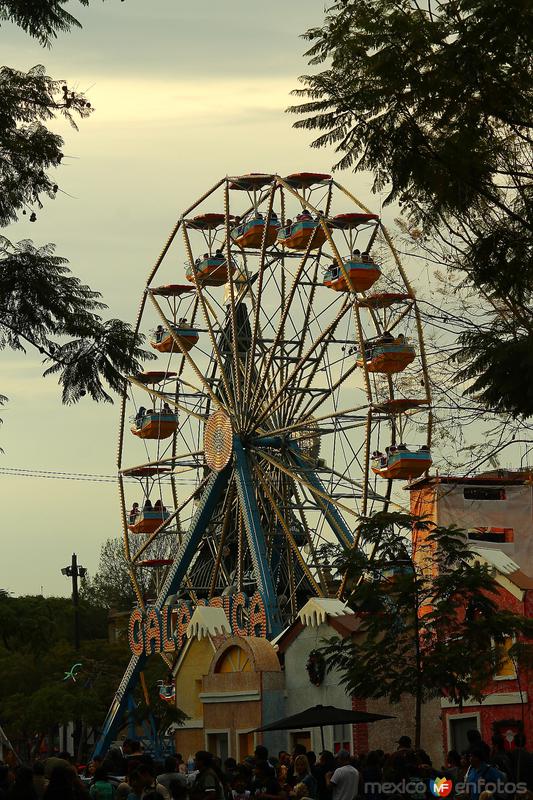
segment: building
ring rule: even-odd
[[[467,478],[437,476],[421,479],[410,485],[411,513],[428,518],[440,526],[454,525],[467,531],[472,548],[481,562],[489,567],[499,587],[498,604],[503,608],[529,617],[533,615],[533,485],[531,473],[510,472],[498,470]],[[465,749],[467,745],[466,731],[473,728],[480,730],[485,741],[490,741],[493,733],[502,732],[511,747],[513,734],[523,729],[529,742],[533,741],[533,713],[529,691],[529,673],[518,669],[509,657],[497,675],[487,675],[487,689],[482,705],[475,701],[465,703],[461,709],[447,697],[440,700],[444,749]],[[417,546],[426,534],[420,530],[415,530],[413,542],[415,557]]]

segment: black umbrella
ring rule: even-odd
[[[323,727],[327,725],[354,724],[370,723],[386,719],[395,718],[392,716],[345,709],[332,706],[315,705],[295,714],[270,723],[256,729],[257,732],[320,727],[321,731],[322,748],[324,749],[324,738]]]

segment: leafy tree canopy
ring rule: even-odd
[[[524,367],[533,368],[531,359],[533,271],[532,141],[532,88],[530,60],[533,25],[533,8],[524,0],[514,0],[499,7],[489,0],[453,0],[446,2],[403,0],[337,0],[328,6],[323,26],[308,30],[305,36],[312,44],[307,53],[311,65],[320,69],[301,78],[304,87],[293,92],[304,101],[289,110],[302,116],[294,125],[319,132],[313,147],[334,146],[339,158],[336,167],[372,171],[375,190],[386,192],[386,202],[399,202],[422,248],[429,239],[438,242],[441,261],[456,269],[492,303],[496,312],[493,323],[463,337],[460,361],[468,363],[458,380],[472,380],[468,391],[483,402],[516,415],[533,415],[532,396],[520,393]],[[506,380],[500,352],[491,345],[497,336],[505,344]]]
[[[63,390],[63,403],[74,403],[87,394],[95,401],[112,402],[109,390],[121,393],[124,388],[123,374],[138,372],[143,360],[153,356],[142,349],[143,337],[135,334],[129,325],[118,320],[103,321],[101,313],[106,307],[101,301],[99,293],[82,284],[70,271],[67,260],[56,255],[54,245],[35,246],[29,239],[14,243],[4,236],[0,238],[0,349],[24,350],[27,345],[35,346],[44,356],[47,366],[44,375],[57,375]],[[16,222],[21,215],[29,215],[30,222],[36,220],[36,209],[42,209],[44,199],[55,197],[59,189],[53,171],[62,163],[64,139],[46,126],[62,115],[76,128],[76,121],[92,114],[92,107],[82,93],[71,90],[66,82],[50,79],[42,66],[36,66],[27,73],[3,66],[0,74],[0,227]],[[59,0],[35,0],[31,4],[11,0],[0,3],[0,19],[14,22],[44,45],[49,45],[57,35],[79,24]],[[84,6],[89,0],[79,0]]]

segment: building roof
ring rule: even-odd
[[[186,630],[186,636],[189,638],[195,637],[201,639],[208,636],[215,637],[226,634],[231,637],[231,628],[223,609],[218,607],[200,606],[196,606]]]
[[[499,549],[485,548],[481,545],[471,545],[471,550],[476,553],[487,563],[494,567],[496,571],[506,578],[519,589],[523,591],[533,590],[533,578],[528,576],[522,571],[517,563],[506,553]]]
[[[346,614],[350,610],[346,603],[336,598],[327,598],[313,597],[303,606],[298,615],[300,620],[304,625],[317,627],[321,624],[325,623],[329,617],[334,617]]]
[[[493,470],[470,476],[439,475],[427,476],[423,476],[413,481],[403,488],[409,490],[416,490],[426,486],[432,486],[440,484],[477,485],[497,484],[500,485],[521,485],[533,482],[533,470],[528,469],[523,471],[501,470]]]

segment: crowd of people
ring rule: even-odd
[[[484,742],[476,729],[468,732],[469,747],[462,753],[450,751],[443,766],[436,769],[425,750],[413,748],[410,736],[401,736],[397,743],[397,749],[389,753],[379,750],[354,756],[344,750],[335,753],[324,751],[318,756],[301,744],[296,744],[292,753],[280,751],[275,758],[264,745],[258,745],[253,755],[238,763],[231,756],[224,761],[208,752],[200,751],[185,764],[180,754],[169,756],[161,763],[142,751],[139,742],[125,739],[122,749],[112,747],[104,760],[96,758],[79,774],[67,752],[30,765],[13,768],[0,764],[0,800],[294,800],[383,800],[388,797],[400,800],[429,800],[436,795],[431,789],[436,778],[443,777],[453,780],[452,798],[464,796],[470,800],[528,799],[533,791],[533,754],[527,752],[524,734],[516,734],[513,749],[507,750],[502,735],[494,735],[491,746]],[[519,785],[518,791],[490,795],[484,788],[490,784]]]

